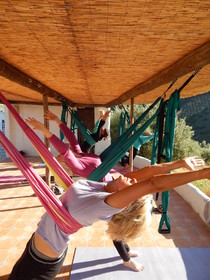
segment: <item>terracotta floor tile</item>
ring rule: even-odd
[[[191,242],[190,239],[188,240],[185,238],[181,238],[183,237],[177,238],[175,237],[173,240],[174,243],[176,247],[181,247],[188,248],[193,247]]]
[[[177,246],[175,245],[173,239],[158,239],[156,240],[158,248],[159,247],[161,247],[172,248]]]

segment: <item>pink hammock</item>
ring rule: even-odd
[[[37,196],[49,214],[58,226],[66,233],[70,234],[75,232],[83,226],[77,222],[69,213],[63,205],[62,203],[51,190],[41,177],[38,175],[27,161],[0,130],[0,142],[3,147],[13,161],[17,166],[28,181]]]
[[[25,180],[27,179],[23,176],[1,176],[0,179],[0,184],[5,183],[20,183],[24,181]]]
[[[2,94],[0,91],[0,98],[2,101],[7,107],[22,129],[39,153],[43,159],[52,169],[52,173],[56,176],[58,176],[58,179],[62,180],[65,185],[64,187],[62,183],[61,181],[62,186],[66,189],[67,187],[73,183],[73,181],[63,168],[53,156],[46,147],[36,134],[27,124],[20,116],[18,113]]]

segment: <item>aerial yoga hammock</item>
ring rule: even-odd
[[[68,116],[68,108],[65,102],[63,102],[63,107],[62,112],[61,119],[66,125],[67,121],[66,120]],[[75,130],[79,128],[75,121],[75,117],[73,116],[70,121],[71,121],[70,126],[71,129],[74,133],[75,135]],[[95,124],[94,126],[94,130],[91,132],[88,130],[90,135],[97,132],[98,128],[99,127],[100,119],[98,119]],[[79,122],[81,123],[81,121],[79,118],[78,121]],[[83,134],[83,135],[85,139],[85,134]],[[87,130],[87,129],[85,130],[86,132]],[[87,141],[89,140],[87,139],[86,139]],[[91,143],[92,142],[88,143],[91,144]]]
[[[120,117],[118,129],[118,134],[119,136],[123,134],[125,132],[126,128],[127,126],[127,128],[130,127],[130,117],[129,113],[125,110],[124,106],[122,106],[124,110],[124,112],[121,112]]]
[[[71,114],[71,126],[74,131],[76,127],[79,129],[82,134],[84,138],[89,144],[90,146],[94,146],[96,143],[95,139],[91,136],[92,132],[90,132],[90,130],[86,128],[84,124],[80,119],[77,111],[72,109],[68,108]]]
[[[125,132],[126,128],[130,127],[130,116],[126,109],[125,109],[123,105],[122,106],[124,110],[120,115],[120,119],[118,127],[118,134],[119,136],[123,134]],[[134,150],[133,151],[133,161],[136,156],[142,145],[153,139],[154,135],[155,134],[150,134],[148,135],[140,135],[135,141],[132,146],[133,146]],[[129,166],[129,156],[125,155],[122,159],[121,163],[122,163],[123,166]],[[134,134],[136,130],[135,128],[134,132]]]
[[[153,144],[151,160],[151,164],[161,163],[161,158],[168,162],[172,162],[175,128],[176,114],[178,110],[180,110],[181,106],[180,99],[180,92],[191,80],[200,70],[199,68],[192,74],[178,90],[177,89],[171,94],[170,99],[163,102],[160,110],[160,114],[158,115],[156,125],[154,137]],[[171,225],[170,220],[167,213],[168,209],[169,199],[169,191],[162,192],[162,214],[158,230],[161,233],[171,233]],[[174,80],[166,91],[174,84],[176,80]],[[165,225],[165,228],[162,227]]]
[[[22,155],[6,137],[0,130],[0,142],[3,147],[10,157],[16,164],[17,166],[28,181],[37,196],[42,204],[55,222],[64,232],[70,234],[76,231],[82,227],[69,213],[63,205],[62,203],[56,196],[49,187],[40,176],[36,173],[32,167]],[[69,181],[73,182],[72,181],[69,177]]]
[[[7,107],[14,117],[24,132],[30,140],[38,152],[48,168],[50,169],[52,173],[55,177],[57,182],[66,190],[73,182],[72,180],[66,172],[58,162],[48,150],[44,144],[34,132],[25,122],[20,116],[10,103],[6,99],[0,91],[0,98]]]

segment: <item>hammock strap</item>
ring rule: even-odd
[[[157,119],[156,127],[155,132],[155,138],[153,142],[153,146],[151,164],[155,164],[157,160],[157,163],[160,163],[162,157],[167,162],[173,161],[172,160],[174,137],[175,126],[176,114],[177,111],[180,107],[180,95],[179,91],[175,90],[168,101],[162,103],[161,107],[160,114]],[[171,226],[169,218],[167,214],[168,209],[169,197],[169,191],[167,191],[162,193],[162,201],[163,213],[160,222],[158,231],[161,233],[170,233],[171,229]],[[164,139],[163,137],[164,118],[165,118],[165,122]],[[163,225],[165,223],[166,227],[167,228],[163,229]],[[157,150],[158,152],[157,159],[156,158]],[[167,153],[164,155],[164,151]],[[166,111],[166,116],[165,114]]]
[[[95,124],[94,129],[92,133],[96,133],[98,129],[100,123],[100,119],[98,119]]]
[[[190,81],[194,78],[197,73],[199,73],[199,72],[202,68],[203,67],[199,68],[192,73],[190,77],[186,80],[182,86],[178,89],[179,93],[183,90]]]
[[[62,231],[69,234],[75,232],[83,226],[80,224],[71,216],[62,203],[56,196],[53,192],[45,182],[35,171],[28,162],[14,146],[6,137],[0,130],[0,142],[3,147],[13,161],[17,166],[28,181],[32,188],[35,193],[46,210],[52,218]]]

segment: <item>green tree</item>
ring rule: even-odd
[[[185,119],[180,119],[176,118],[175,133],[174,143],[173,156],[173,160],[176,160],[188,156],[196,155],[194,156],[202,157],[205,161],[210,162],[210,144],[207,144],[204,142],[201,144],[193,139],[194,133],[191,126],[187,126]],[[111,117],[111,136],[112,142],[116,140],[118,136],[118,131],[120,116],[122,109],[117,108],[112,112]],[[140,150],[139,155],[143,156],[149,159],[151,158],[152,146],[152,141],[150,141],[143,145]],[[148,105],[134,105],[134,121],[150,106]],[[154,133],[155,127],[155,120],[148,128],[146,131],[149,131],[150,133]],[[150,111],[148,115],[144,120],[144,121],[150,118],[156,111],[157,106]],[[126,106],[127,111],[129,112],[131,106]],[[142,121],[138,126],[139,128],[143,123]]]

